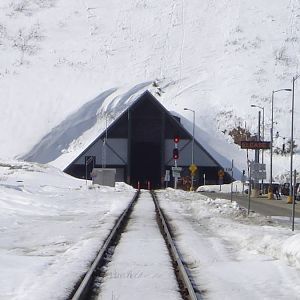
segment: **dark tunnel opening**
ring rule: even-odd
[[[147,142],[136,142],[132,144],[131,157],[131,184],[136,187],[139,181],[141,188],[148,188],[148,182],[149,180],[152,188],[160,188],[161,182],[161,148],[159,143]]]

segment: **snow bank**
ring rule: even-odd
[[[207,185],[199,186],[196,191],[199,192],[211,192],[226,193],[230,193],[232,188],[233,193],[234,192],[242,192],[246,185],[244,184],[240,181],[234,181],[231,186],[231,184],[222,184],[221,186],[219,185]]]
[[[247,210],[239,206],[235,201],[230,202],[230,200],[218,198],[214,200],[208,197],[192,192],[186,192],[169,188],[165,193],[166,199],[171,199],[175,197],[181,199],[185,199],[177,204],[181,210],[188,211],[197,220],[201,223],[205,220],[209,220],[208,226],[221,237],[235,242],[242,249],[249,251],[255,251],[258,253],[270,256],[276,259],[283,260],[288,264],[295,267],[300,268],[300,235],[299,230],[292,232],[290,228],[267,217],[254,213],[247,214]]]
[[[237,300],[242,299],[298,299],[300,291],[299,272],[299,256],[300,244],[299,231],[293,232],[282,223],[276,223],[272,220],[258,214],[251,213],[249,217],[246,211],[230,200],[220,199],[213,200],[198,193],[168,189],[158,192],[159,201],[170,223],[173,233],[176,238],[176,244],[183,258],[191,273],[194,283],[203,293],[204,298],[212,300],[218,300],[223,298]]]
[[[50,166],[14,161],[5,162],[0,161],[0,263],[1,267],[0,282],[0,299],[65,299],[80,276],[87,268],[114,223],[116,218],[125,208],[135,193],[134,189],[124,184],[118,183],[115,188],[99,186],[91,186],[90,182],[86,185],[85,181],[73,178]]]

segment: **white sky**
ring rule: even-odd
[[[113,225],[115,219],[123,210],[134,194],[134,190],[126,185],[119,183],[115,188],[105,187],[93,188],[84,181],[72,178],[52,167],[11,161],[10,163],[1,162],[0,175],[1,180],[0,191],[0,298],[5,300],[18,299],[45,300],[64,299],[78,278],[84,271]],[[177,244],[200,290],[204,291],[207,299],[253,299],[300,299],[300,232],[297,224],[294,233],[286,223],[280,223],[256,214],[249,215],[234,202],[220,199],[212,200],[197,193],[169,189],[157,192],[160,202],[166,214],[170,217]],[[132,286],[141,284],[145,288],[153,284],[162,270],[165,250],[157,250],[161,242],[150,242],[161,237],[152,222],[154,212],[148,200],[149,196],[145,195],[135,212],[114,259],[109,266],[109,274],[125,274],[116,280],[106,282],[104,291],[108,297],[122,297],[121,292],[128,282]],[[130,253],[130,267],[124,266],[120,272],[118,262],[124,252]],[[166,289],[158,284],[154,299],[167,299],[156,295],[162,295]],[[146,257],[153,258],[153,264],[148,263],[145,271],[143,267]],[[138,288],[136,294],[132,291],[130,299],[141,299]],[[147,228],[147,238],[142,237],[140,231],[141,227]],[[126,274],[143,274],[126,279]],[[167,273],[171,272],[166,261],[164,267]],[[173,287],[172,280],[166,282],[166,286]],[[170,294],[177,292],[171,289]]]

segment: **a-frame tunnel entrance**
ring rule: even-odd
[[[106,168],[116,168],[116,181],[123,181],[135,187],[140,183],[140,188],[146,188],[149,181],[152,189],[164,187],[164,176],[167,170],[170,171],[174,165],[174,161],[172,155],[174,144],[173,140],[175,136],[181,137],[178,146],[180,154],[176,164],[182,168],[182,184],[184,181],[184,177],[190,178],[189,166],[191,162],[192,138],[191,134],[182,126],[179,120],[170,114],[154,97],[150,92],[146,91],[125,111],[107,128],[107,132],[104,132],[85,149],[65,170],[65,172],[82,179],[86,178],[91,179],[89,170],[87,170],[85,163],[89,157],[94,157],[93,162],[93,167],[100,168],[103,166],[103,153],[105,153],[105,164]],[[218,184],[218,170],[222,168],[218,162],[195,140],[195,152],[194,161],[198,168],[195,178],[195,186],[199,185],[204,175],[206,176],[206,183],[213,184]],[[231,180],[225,177],[224,182]],[[171,181],[169,186],[171,186],[173,178],[171,176]],[[107,139],[105,143],[104,142],[107,134]]]

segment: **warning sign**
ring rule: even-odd
[[[197,170],[198,169],[196,165],[195,164],[191,164],[189,167],[189,169],[191,173],[195,173]]]
[[[218,172],[218,176],[219,178],[223,178],[224,176],[224,172],[221,168]]]

